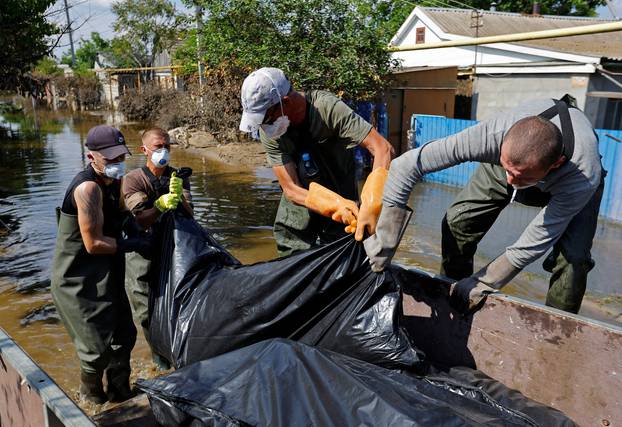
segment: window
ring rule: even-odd
[[[416,28],[416,44],[421,44],[425,43],[425,27],[419,27],[421,28]]]
[[[606,105],[605,112],[605,116],[603,126],[604,129],[618,130],[622,129],[622,99],[609,98]]]

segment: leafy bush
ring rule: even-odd
[[[398,64],[386,49],[388,39],[387,22],[395,15],[394,8],[377,0],[285,0],[275,1],[253,0],[232,0],[228,1],[196,0],[205,10],[206,21],[199,36],[203,59],[211,68],[229,62],[250,70],[266,66],[278,67],[284,71],[297,89],[325,89],[358,100],[372,99],[383,89],[386,82],[383,78]],[[177,50],[175,55],[177,62],[183,65],[196,64],[196,31],[188,31],[186,40]]]

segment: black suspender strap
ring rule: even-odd
[[[574,138],[574,132],[571,119],[568,108],[568,106],[564,101],[554,100],[556,104],[538,115],[538,116],[550,121],[555,116],[559,115],[562,135],[562,153],[568,161],[571,159],[574,152],[575,143]]]
[[[142,170],[149,180],[152,187],[156,195],[156,199],[165,194],[169,192],[168,184],[161,181],[168,181],[171,174],[170,167],[167,166],[161,178],[159,179],[151,172],[147,166],[143,166]]]

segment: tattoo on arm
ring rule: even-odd
[[[97,184],[90,182],[85,182],[74,189],[74,196],[76,203],[78,214],[78,222],[83,241],[89,253],[114,253],[116,250],[116,242],[111,238],[103,236],[103,225],[104,221],[103,208],[103,196],[101,190]]]
[[[85,224],[89,230],[95,231],[99,228],[100,234],[103,227],[103,207],[102,194],[99,187],[90,185],[89,186],[79,185],[74,192],[74,195],[78,211],[78,217],[82,216],[82,220],[80,222]]]

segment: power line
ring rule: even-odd
[[[67,1],[68,0],[62,0],[64,1],[65,11],[67,22],[67,26],[69,37],[71,49],[72,61],[72,67],[74,67],[75,69],[76,64],[76,60],[75,49],[74,45],[73,38],[71,23]]]
[[[453,3],[470,10],[477,9],[471,5],[469,5],[465,3],[463,3],[457,0],[447,0],[448,2]]]

